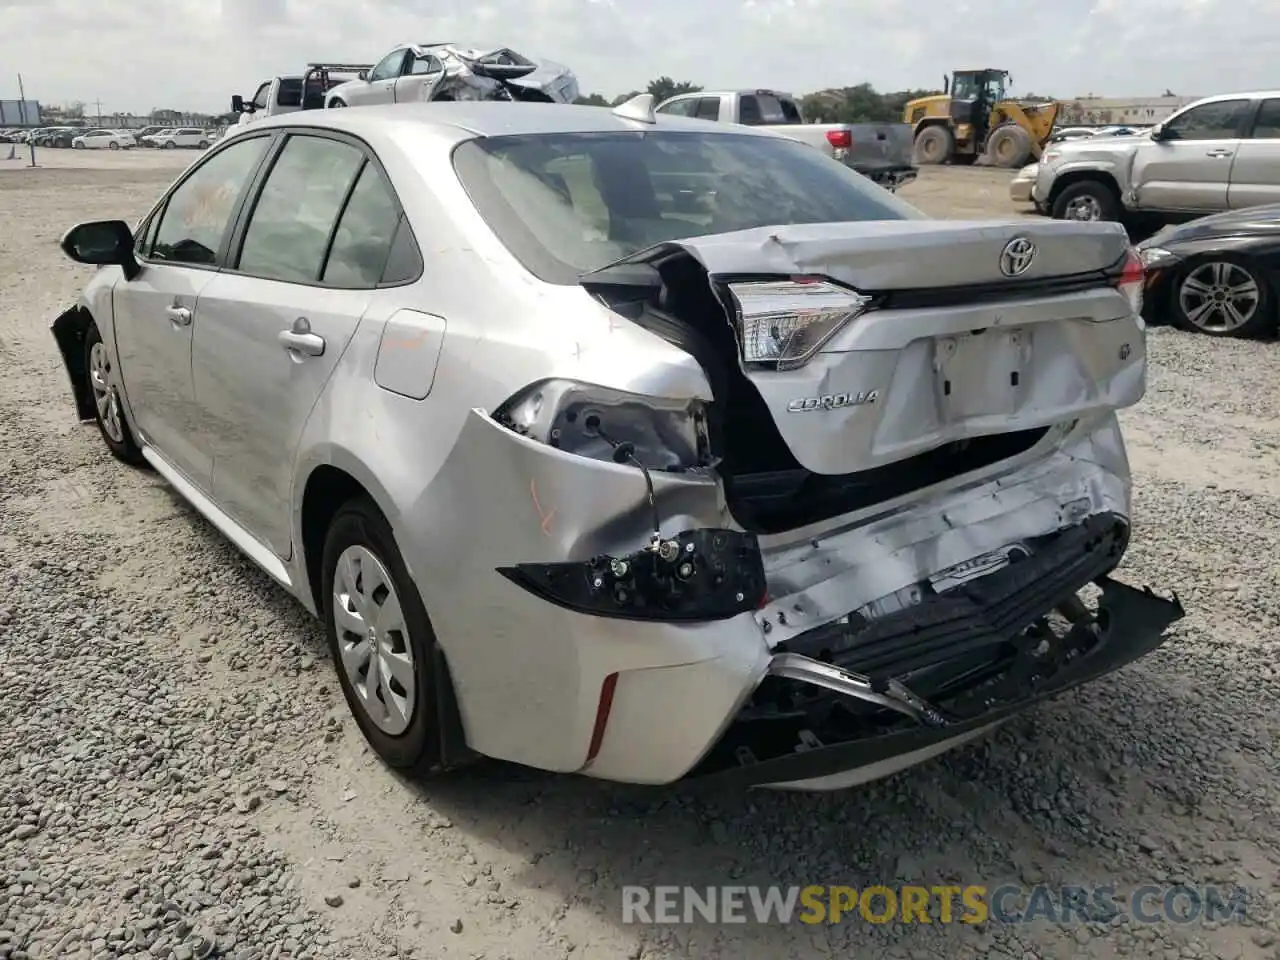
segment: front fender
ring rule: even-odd
[[[1113,179],[1122,197],[1128,188],[1128,164],[1122,166],[1116,162],[1091,159],[1059,161],[1051,165],[1040,161],[1032,194],[1034,200],[1044,203],[1053,195],[1055,184],[1065,177],[1086,172],[1101,179]]]

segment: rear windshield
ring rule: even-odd
[[[524,135],[476,139],[461,144],[453,154],[454,168],[481,216],[517,259],[536,276],[550,283],[575,284],[582,274],[664,241],[773,225],[922,218],[920,211],[810,146],[786,139],[724,133],[658,131]]]

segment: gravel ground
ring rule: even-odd
[[[1269,905],[1280,897],[1280,644],[1280,344],[1212,341],[1156,328],[1148,398],[1125,417],[1137,483],[1137,529],[1124,572],[1131,582],[1178,590],[1190,612],[1166,647],[1132,667],[1024,716],[982,743],[871,787],[831,796],[740,794],[705,788],[640,789],[490,766],[437,783],[406,783],[377,763],[348,718],[316,625],[151,475],[115,464],[90,426],[78,426],[47,325],[89,275],[60,256],[55,240],[76,219],[139,214],[192,154],[79,155],[43,150],[38,170],[0,162],[0,547],[0,716],[0,958],[265,957],[599,958],[974,957],[1280,958],[1280,927]],[[1246,924],[905,925],[628,927],[620,923],[621,884],[895,883],[1239,884],[1252,892]],[[938,216],[1006,214],[1006,173],[966,169],[931,171],[903,194]]]

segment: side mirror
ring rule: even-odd
[[[369,77],[369,71],[365,70],[360,70],[357,74],[357,78],[362,81],[368,81]]]
[[[233,95],[231,99],[231,108],[232,112],[239,113],[243,112],[245,106],[243,98],[241,95]]]
[[[122,267],[127,279],[132,280],[141,270],[133,254],[134,238],[128,224],[121,220],[81,222],[70,229],[60,241],[61,250],[71,259],[76,262],[95,266],[118,265]]]
[[[1150,136],[1153,141],[1163,141],[1165,138],[1165,129],[1163,123],[1157,123],[1150,129]]]

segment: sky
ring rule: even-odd
[[[1059,97],[1116,96],[1199,95],[1280,85],[1273,65],[1280,61],[1280,21],[1270,0],[1041,0],[1044,6],[1013,0],[471,0],[42,0],[0,0],[0,99],[15,99],[21,72],[27,97],[49,105],[81,100],[93,111],[145,113],[155,108],[225,112],[232,94],[252,95],[260,79],[298,72],[311,60],[374,62],[399,43],[449,40],[490,42],[567,64],[577,74],[583,93],[623,94],[663,75],[713,88],[770,87],[798,94],[867,82],[883,91],[939,86],[943,72],[953,68],[1004,67],[1012,72],[1016,91]]]

